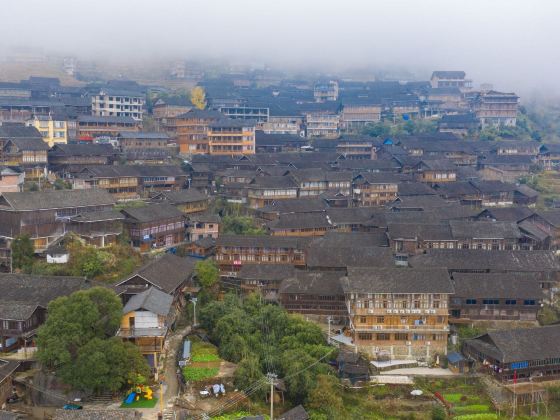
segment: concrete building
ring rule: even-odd
[[[133,92],[103,88],[96,94],[92,96],[92,113],[96,116],[106,116],[131,117],[138,121],[142,121],[143,117],[145,101],[145,95],[137,92]]]

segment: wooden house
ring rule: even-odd
[[[452,320],[525,321],[536,321],[538,312],[544,297],[543,290],[540,285],[539,276],[535,274],[521,273],[454,273],[452,282],[455,289],[450,301],[450,315]]]
[[[358,207],[382,206],[395,200],[398,195],[398,186],[401,181],[401,177],[395,174],[383,173],[373,173],[368,172],[357,175],[353,180],[353,191],[354,201]]]
[[[27,179],[38,179],[46,176],[46,171],[48,160],[47,152],[48,152],[48,145],[42,141],[42,138],[30,137],[32,138],[12,138],[4,142],[0,158],[2,164],[10,166],[21,167],[25,172]]]
[[[166,203],[151,204],[143,207],[130,207],[120,210],[125,216],[124,225],[128,232],[133,247],[137,248],[142,252],[147,252],[153,249],[160,248],[169,248],[177,245],[185,241],[185,215],[173,206]]]
[[[449,297],[453,291],[447,270],[441,268],[428,270],[405,268],[389,268],[373,270],[362,268],[349,268],[347,276],[342,279],[342,286],[345,296],[353,344],[361,351],[368,353],[371,357],[376,357],[381,353],[389,353],[391,358],[402,359],[421,359],[432,360],[437,354],[442,355],[447,354],[448,320],[448,311]]]
[[[280,200],[297,198],[298,192],[298,187],[291,177],[287,176],[257,176],[246,187],[247,191],[248,205],[252,208],[261,208],[274,202]]]
[[[305,256],[305,252],[310,241],[310,238],[292,237],[283,237],[263,235],[258,236],[244,235],[221,235],[216,242],[216,259],[222,271],[235,273],[239,271],[243,265],[256,264],[281,264],[297,266],[305,266],[306,261]]]
[[[100,190],[61,190],[58,191],[3,193],[0,197],[0,236],[10,241],[19,235],[26,234],[32,239],[36,251],[44,251],[49,244],[67,232],[72,224],[72,218],[79,215],[86,217],[87,213],[109,211],[116,202],[107,192]],[[99,225],[102,229],[96,233],[100,236],[112,237],[115,233],[108,225],[108,231]]]
[[[128,342],[135,344],[147,360],[148,364],[154,372],[157,370],[159,357],[163,351],[164,341],[168,331],[174,321],[173,296],[161,291],[154,287],[151,287],[146,290],[131,297],[124,306],[122,312],[123,314],[117,336]]]
[[[537,381],[557,379],[560,377],[560,325],[552,325],[547,327],[520,329],[511,329],[499,331],[492,331],[475,338],[466,341],[463,346],[463,353],[477,362],[477,366],[481,366],[490,374],[500,381],[506,383]]]
[[[292,277],[285,278],[281,283],[278,291],[280,304],[289,312],[323,317],[330,316],[341,320],[345,318],[346,313],[345,298],[340,281],[343,274],[339,272],[333,271],[322,272],[318,271],[304,272],[306,271],[296,271]]]
[[[182,307],[185,303],[184,291],[191,283],[194,272],[195,265],[198,259],[187,257],[181,257],[171,254],[165,254],[150,261],[124,279],[116,283],[114,288],[121,298],[124,305],[134,296],[147,290],[152,287],[174,297],[174,306],[178,309]]]
[[[48,304],[56,298],[69,295],[73,292],[91,287],[91,281],[81,277],[47,276],[15,274],[0,274],[0,281],[3,291],[0,297],[0,349],[4,352],[24,346],[32,346],[37,330],[46,321]]]
[[[165,191],[154,194],[151,198],[151,201],[158,202],[166,202],[176,207],[185,214],[189,214],[205,212],[208,208],[209,202],[209,197],[195,189],[188,189],[169,191]]]

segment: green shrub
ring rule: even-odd
[[[458,403],[460,402],[462,397],[463,397],[463,394],[459,393],[450,393],[448,394],[443,394],[444,399],[449,402],[452,403]]]
[[[484,413],[482,414],[475,414],[463,415],[454,417],[454,420],[497,420],[498,418],[497,414],[489,413]]]
[[[472,404],[470,405],[462,406],[458,406],[454,407],[453,411],[457,414],[469,414],[482,413],[486,413],[490,411],[490,407],[488,405],[480,404]]]
[[[188,366],[183,369],[183,374],[185,379],[189,381],[200,381],[206,379],[211,378],[217,375],[220,369],[216,367],[200,367]]]

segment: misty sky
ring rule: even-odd
[[[81,57],[106,55],[121,58],[179,58],[200,57],[223,58],[291,67],[319,67],[326,72],[366,66],[405,68],[420,76],[427,77],[433,69],[463,69],[478,83],[487,81],[504,90],[524,90],[548,88],[559,90],[560,56],[558,45],[560,38],[560,1],[552,0],[338,0],[82,0],[1,0],[0,9],[3,18],[0,27],[0,50],[16,46],[31,46]]]

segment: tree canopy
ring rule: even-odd
[[[263,303],[258,295],[251,295],[243,300],[233,295],[226,295],[223,301],[213,301],[202,307],[200,314],[201,325],[209,332],[211,340],[219,346],[220,356],[227,360],[240,363],[235,380],[246,387],[251,385],[268,372],[273,372],[285,379],[288,395],[294,404],[302,403],[314,386],[316,374],[328,372],[329,368],[324,361],[333,354],[333,349],[326,344],[323,334],[319,326],[304,320],[301,316],[289,314],[279,306]]]
[[[205,90],[200,86],[197,86],[192,89],[190,94],[191,102],[197,109],[205,109],[207,105]]]
[[[34,249],[33,241],[30,239],[29,235],[20,235],[15,238],[12,242],[11,246],[12,260],[13,269],[19,269],[24,271],[28,271],[31,267],[33,265]]]
[[[104,390],[116,391],[122,387],[128,379],[138,374],[147,375],[149,371],[147,364],[136,347],[124,343],[114,336],[120,324],[122,313],[122,303],[113,291],[106,288],[97,287],[79,291],[67,296],[57,298],[49,304],[47,321],[39,328],[37,339],[39,360],[48,368],[53,369],[64,382],[78,389],[98,392]]]
[[[211,289],[218,282],[219,278],[219,268],[214,260],[205,260],[197,262],[195,266],[195,270],[196,276],[201,286],[205,289]]]

